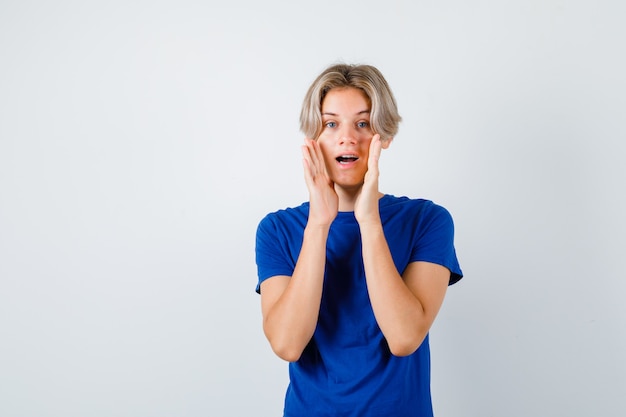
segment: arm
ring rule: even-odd
[[[384,235],[378,207],[378,201],[380,194],[378,190],[378,162],[382,146],[380,139],[377,134],[371,142],[368,163],[368,168],[363,187],[355,205],[355,214],[359,223],[362,240],[362,251],[367,285],[371,303],[378,324],[389,345],[390,350],[394,355],[403,356],[411,354],[420,346],[434,321],[443,301],[449,281],[450,271],[443,266],[426,262],[412,262],[401,275],[397,271]]]
[[[414,262],[408,265],[401,277],[397,271],[381,228],[370,227],[361,229],[363,244],[363,255],[367,285],[373,310],[377,321],[392,353],[397,356],[405,356],[414,352],[422,343],[434,321],[443,302],[450,276],[450,271],[441,265],[425,262]]]
[[[310,195],[310,208],[308,221],[304,231],[303,244],[292,276],[278,276],[265,280],[261,285],[261,305],[263,317],[263,330],[275,353],[284,360],[297,361],[313,335],[317,324],[321,299],[326,258],[326,243],[331,224],[338,211],[338,199],[333,186],[327,175],[320,149],[316,142],[307,140],[303,148],[305,178]]]
[[[313,334],[317,323],[321,299],[325,260],[326,240],[329,231],[322,228],[312,228],[306,227],[304,234],[303,245],[292,277],[278,276],[267,279],[261,285],[261,305],[263,317],[263,328],[266,336],[274,352],[281,358],[290,362],[298,360]]]

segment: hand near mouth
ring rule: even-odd
[[[356,218],[360,225],[367,223],[374,222],[380,223],[379,206],[380,193],[378,189],[379,169],[378,164],[382,148],[382,144],[379,133],[372,138],[369,149],[368,168],[364,178],[364,183],[357,197],[354,210]]]
[[[305,139],[305,143],[302,147],[304,172],[305,180],[310,196],[309,201],[310,205],[308,222],[313,225],[328,226],[332,223],[338,213],[339,201],[338,196],[334,188],[334,184],[327,172],[323,155],[318,143],[314,140],[309,139]]]

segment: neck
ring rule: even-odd
[[[339,199],[338,212],[353,212],[354,210],[356,201],[359,196],[362,187],[360,186],[354,189],[347,189],[340,187],[335,186],[335,190]],[[378,194],[378,199],[380,199],[384,194],[380,192]]]

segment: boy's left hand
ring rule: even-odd
[[[378,164],[382,148],[382,143],[379,134],[375,134],[370,143],[368,161],[368,169],[364,178],[364,183],[356,200],[354,210],[357,221],[362,225],[369,222],[380,222],[379,205],[380,193],[378,189],[379,168]]]

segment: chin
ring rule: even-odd
[[[362,187],[364,182],[362,181],[360,182],[335,182],[335,186],[347,191],[358,191]]]

